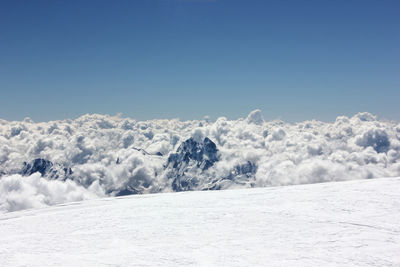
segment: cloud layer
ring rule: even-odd
[[[211,181],[223,177],[231,177],[234,170],[249,163],[257,167],[253,177],[245,177],[238,182],[227,179],[223,180],[218,188],[258,187],[310,183],[396,176],[400,176],[400,124],[377,120],[375,116],[368,113],[360,113],[350,118],[341,116],[332,123],[326,123],[318,121],[306,121],[294,124],[277,121],[265,122],[260,110],[252,111],[246,119],[229,120],[224,117],[218,118],[214,123],[207,120],[195,121],[164,120],[136,121],[132,119],[102,115],[85,115],[77,119],[36,123],[28,119],[21,121],[0,121],[0,210],[7,211],[49,205],[107,195],[115,195],[118,191],[128,187],[133,188],[139,193],[150,193],[172,191],[172,182],[165,168],[169,154],[176,152],[177,148],[187,139],[202,140],[207,137],[215,143],[219,152],[219,161],[202,173],[196,168],[190,169],[191,175],[199,181],[198,190],[206,188]],[[28,177],[17,175],[23,167],[25,163],[37,158],[49,160],[55,165],[72,169],[71,179],[61,179],[55,180],[35,174]]]

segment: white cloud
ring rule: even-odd
[[[0,179],[0,211],[13,211],[31,208],[37,208],[69,202],[76,201],[81,201],[103,195],[102,189],[98,186],[97,182],[93,184],[87,189],[70,180],[64,182],[56,180],[50,181],[42,178],[38,172],[28,177],[24,177],[18,174],[9,176],[5,176]]]
[[[257,171],[251,180],[239,184],[225,180],[220,188],[280,185],[372,178],[400,175],[400,124],[377,120],[375,116],[364,112],[351,117],[339,116],[334,123],[326,123],[318,121],[308,121],[292,124],[279,121],[264,121],[260,110],[252,111],[246,119],[230,120],[222,116],[214,122],[207,120],[195,121],[163,120],[137,121],[127,118],[99,115],[85,115],[75,120],[66,120],[36,123],[28,119],[20,122],[0,120],[0,177],[0,182],[3,190],[0,202],[4,210],[9,210],[55,204],[65,201],[77,200],[105,193],[110,195],[127,186],[138,187],[142,193],[165,191],[171,191],[171,183],[163,171],[169,154],[175,152],[181,143],[191,137],[198,141],[207,136],[216,144],[222,159],[205,172],[192,171],[200,183],[199,188],[208,184],[212,179],[226,177],[238,165],[250,162],[257,165]],[[24,162],[28,162],[36,158],[43,158],[66,167],[71,167],[73,172],[72,177],[79,185],[72,186],[70,181],[51,181],[35,176],[31,178],[8,175],[20,171]],[[74,192],[80,192],[77,197],[54,198],[53,187],[63,194]],[[20,185],[16,202],[11,201],[13,194],[10,186],[11,180]],[[60,189],[52,184],[59,186],[65,185],[67,189]]]
[[[253,123],[259,125],[260,125],[265,122],[264,121],[261,111],[257,109],[253,111],[248,115],[247,120],[248,123]]]

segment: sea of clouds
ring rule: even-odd
[[[136,188],[141,188],[140,193],[172,192],[170,179],[163,174],[169,154],[174,153],[181,143],[191,137],[196,141],[208,137],[216,144],[221,158],[206,172],[207,176],[203,181],[209,181],[209,177],[227,177],[234,167],[249,161],[258,167],[253,178],[247,182],[225,184],[222,189],[287,185],[400,176],[400,123],[379,120],[369,113],[360,113],[350,118],[341,115],[332,123],[311,120],[293,124],[280,121],[264,121],[261,111],[255,110],[244,119],[232,120],[222,117],[213,122],[208,120],[181,121],[177,119],[140,121],[119,116],[97,115],[85,115],[73,120],[65,120],[35,123],[28,118],[22,121],[12,121],[0,120],[0,212],[12,211],[112,195],[119,189],[131,185]],[[61,166],[71,168],[73,179],[50,179],[37,173],[27,176],[18,174],[25,163],[37,158],[43,158]],[[198,180],[202,180],[203,173],[198,172]]]

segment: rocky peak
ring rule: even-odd
[[[24,162],[24,166],[21,172],[22,175],[28,176],[32,174],[37,172],[41,173],[42,176],[45,176],[51,169],[53,165],[54,164],[50,161],[45,159],[40,158],[36,158],[38,159],[35,159],[29,163]]]
[[[72,172],[71,168],[63,168],[62,166],[58,164],[54,164],[50,161],[45,159],[39,158],[37,158],[28,163],[24,162],[24,165],[20,173],[24,176],[28,176],[34,173],[38,172],[44,177],[50,178],[51,179],[66,178],[72,174]]]
[[[175,169],[179,169],[183,168],[187,165],[192,161],[199,167],[203,170],[206,170],[219,160],[218,150],[214,142],[213,142],[208,138],[206,136],[202,142],[198,142],[191,138],[183,142],[178,148],[176,153],[172,154],[168,157],[168,165]]]
[[[212,142],[209,138],[205,137],[202,141],[197,141],[192,137],[185,141],[178,147],[177,151],[168,157],[167,168],[170,168],[168,175],[169,179],[173,179],[172,186],[175,191],[192,190],[198,186],[198,179],[197,174],[205,171],[215,164],[219,159],[219,152],[214,142]]]
[[[255,174],[257,170],[257,165],[249,161],[248,161],[244,164],[243,164],[235,166],[235,167],[232,173],[231,173],[233,177],[239,176],[240,175],[244,175],[245,177],[249,177]]]
[[[206,137],[202,142],[198,142],[191,138],[182,143],[178,148],[175,154],[171,154],[168,158],[168,166],[172,166],[172,168],[179,168],[185,165],[189,164],[190,161],[194,161],[198,167],[199,167],[203,170],[210,168],[216,162],[219,160],[218,150],[216,145],[210,139]]]

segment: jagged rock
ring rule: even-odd
[[[50,172],[52,168],[53,164],[51,161],[39,158],[36,159],[29,163],[24,162],[24,166],[21,172],[22,175],[27,176],[28,176],[36,172],[42,173],[40,174],[43,176],[44,176]]]
[[[26,176],[28,176],[34,173],[38,172],[44,177],[46,177],[52,179],[56,179],[63,178],[64,180],[73,173],[71,168],[63,167],[62,166],[57,164],[55,165],[50,161],[45,159],[39,158],[38,158],[28,163],[24,162],[24,166],[21,171],[21,175]]]
[[[235,184],[239,184],[243,185],[248,184],[251,186],[251,179],[255,177],[254,176],[257,170],[257,165],[249,161],[246,162],[246,163],[235,166],[233,170],[231,172],[229,176],[220,178],[219,179],[215,179],[204,188],[201,190],[220,190],[229,187],[229,185]]]
[[[182,169],[191,161],[196,162],[197,167],[201,168],[202,170],[206,170],[219,160],[218,151],[215,144],[210,139],[206,137],[202,143],[198,142],[191,138],[182,143],[177,150],[176,154],[171,154],[168,159],[168,165],[172,165],[173,169]]]
[[[141,167],[136,170],[126,181],[125,183],[118,188],[112,190],[112,194],[116,196],[122,196],[127,195],[138,194],[149,193],[154,192],[152,187],[154,179],[154,173],[149,169],[145,167]]]
[[[73,173],[71,168],[69,167],[67,168],[63,168],[64,172],[65,175],[68,176],[72,175]]]
[[[197,142],[194,138],[190,138],[182,143],[178,148],[176,152],[168,157],[167,168],[171,169],[168,175],[169,179],[174,179],[172,183],[172,188],[176,191],[180,191],[193,190],[198,184],[198,180],[197,175],[192,175],[195,174],[204,172],[212,166],[219,160],[219,153],[215,143],[206,137],[202,142]]]
[[[247,184],[251,185],[251,180],[254,176],[257,170],[257,166],[255,163],[248,161],[246,163],[235,166],[229,175],[225,177],[215,178],[206,171],[215,164],[220,158],[219,152],[214,142],[213,142],[207,137],[202,141],[198,142],[193,138],[188,139],[179,146],[176,152],[168,157],[168,162],[166,168],[170,168],[167,176],[169,179],[173,179],[171,184],[174,191],[201,190],[217,190],[229,187],[229,185],[236,184]]]
[[[253,163],[249,161],[247,161],[247,163],[235,166],[235,167],[232,173],[231,174],[231,178],[233,178],[239,176],[246,176],[247,178],[255,174],[257,170],[257,166]]]
[[[148,152],[145,150],[141,148],[132,147],[132,149],[142,152],[143,155],[158,156],[162,156],[164,155],[160,152],[153,153],[153,154]]]
[[[139,194],[142,193],[138,190],[134,188],[128,187],[126,188],[121,190],[116,193],[115,196],[123,196],[135,194]]]

